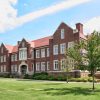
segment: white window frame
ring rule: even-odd
[[[50,50],[51,49],[47,48],[47,57],[49,57]]]
[[[3,56],[0,57],[2,59],[0,59],[2,63],[3,61]]]
[[[47,71],[51,70],[50,69],[50,63],[51,62],[47,61]]]
[[[6,55],[4,55],[4,62],[6,62]]]
[[[46,63],[45,62],[41,62],[41,71],[45,71],[45,65]]]
[[[36,58],[40,58],[40,50],[38,50],[40,49],[36,50]]]
[[[17,65],[11,65],[11,71],[12,73],[17,72],[18,72],[18,68]]]
[[[54,55],[58,55],[58,45],[54,45],[53,48],[53,53]]]
[[[11,61],[14,61],[14,55],[12,53],[11,57]]]
[[[22,42],[22,48],[26,47],[25,46],[25,42]]]
[[[64,29],[61,29],[61,39],[64,39],[65,31]]]
[[[74,41],[70,41],[72,42],[68,42],[68,48],[72,48],[74,45]]]
[[[60,43],[60,52],[61,54],[65,54],[66,47],[66,43],[62,43],[61,45]]]
[[[15,61],[17,61],[17,54],[13,55],[15,56]]]
[[[65,59],[61,59],[61,70],[64,70],[66,68]]]
[[[6,65],[3,66],[3,71],[6,72]]]
[[[31,56],[34,60],[34,48],[31,53],[32,54]]]
[[[34,62],[32,65],[32,71],[34,71]]]
[[[2,54],[4,50],[2,46],[1,51]]]
[[[54,60],[54,70],[59,70],[59,61],[58,60]]]
[[[41,50],[41,58],[45,57],[45,48],[44,48],[42,49]]]
[[[18,71],[17,66],[16,64],[15,66],[15,72],[17,72]]]
[[[20,48],[19,51],[19,60],[27,60],[27,48]]]
[[[36,71],[40,71],[40,62],[36,62]]]
[[[0,66],[0,71],[3,72],[3,65]]]

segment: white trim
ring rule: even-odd
[[[18,72],[21,76],[21,66],[25,65],[27,68],[26,74],[27,73],[29,73],[28,67],[28,63],[27,65],[24,61],[22,63],[21,61],[21,65],[20,63],[18,70]]]
[[[59,70],[59,61],[58,60],[54,60],[53,62],[54,68],[54,70]]]
[[[64,39],[65,35],[64,37],[65,33],[65,30],[63,29],[61,29],[61,39]]]
[[[58,55],[58,45],[53,45],[53,53],[54,55]]]

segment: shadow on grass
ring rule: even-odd
[[[77,95],[86,95],[84,96],[91,95],[96,95],[96,93],[100,93],[100,90],[95,90],[93,93],[92,89],[86,88],[77,87],[74,87],[70,88],[48,88],[41,91],[46,91],[44,92],[48,95],[53,95],[51,96],[58,95],[56,96],[65,95],[70,95],[68,94]]]

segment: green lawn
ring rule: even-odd
[[[92,84],[90,83],[64,83],[50,82],[46,82],[30,81],[22,80],[24,81],[13,79],[0,79],[0,100],[100,100],[100,84],[95,84],[96,88],[95,92],[92,92],[91,90]]]

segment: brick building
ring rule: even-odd
[[[62,64],[64,61],[64,57],[65,49],[72,46],[75,41],[79,41],[81,39],[85,38],[84,34],[83,33],[83,26],[81,23],[77,23],[76,25],[76,29],[74,29],[70,27],[64,23],[61,23],[52,36],[47,37],[36,40],[30,41],[26,41],[28,40],[23,39],[20,41],[18,41],[16,46],[8,45],[2,43],[0,47],[0,74],[8,74],[8,73],[16,75],[30,74],[30,75],[37,72],[50,72],[48,73],[62,72],[64,68],[64,66],[62,66]],[[74,68],[73,61],[70,60],[71,66],[73,66],[73,70]]]

